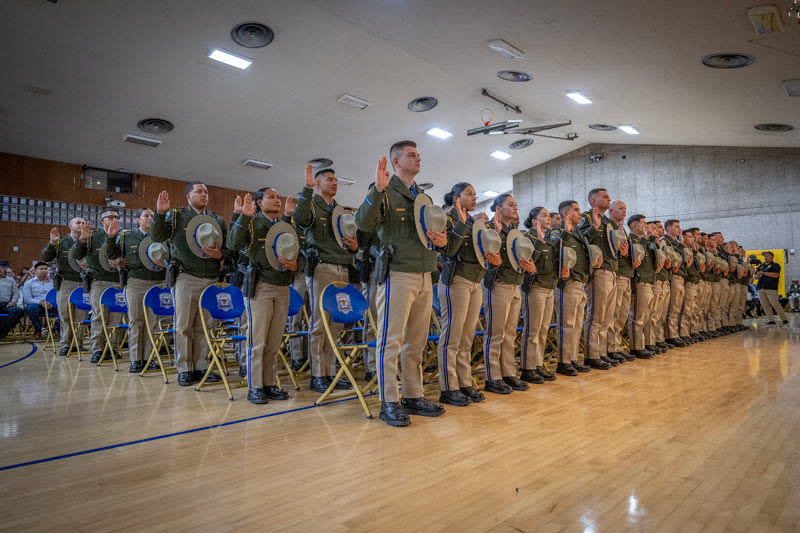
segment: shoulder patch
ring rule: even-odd
[[[548,236],[551,242],[556,242],[560,239],[562,234],[562,230],[560,229],[551,229]]]

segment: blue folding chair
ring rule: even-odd
[[[170,287],[154,286],[147,291],[142,299],[145,310],[145,324],[151,347],[150,354],[139,376],[143,376],[147,373],[160,371],[164,379],[165,384],[169,383],[164,361],[173,361],[174,357],[170,349],[169,335],[173,338],[175,331],[173,327],[174,315],[174,309],[173,300]],[[154,316],[157,322],[151,325],[149,316],[151,312]],[[157,361],[158,369],[149,369],[154,360]],[[162,348],[166,353],[166,357],[162,358],[161,354]],[[171,372],[178,371],[173,366]]]
[[[45,342],[45,346],[50,345],[52,351],[55,353],[57,350],[54,333],[55,327],[59,322],[59,318],[57,306],[57,292],[55,289],[51,289],[45,296],[45,315],[48,333]]]
[[[78,361],[81,361],[81,355],[80,344],[78,341],[78,332],[81,328],[85,329],[90,327],[91,321],[89,318],[76,321],[73,309],[91,312],[91,304],[90,295],[84,292],[82,287],[78,287],[70,293],[68,300],[69,304],[68,313],[70,321],[69,326],[72,334],[70,343],[66,357],[70,357],[73,352],[73,348],[78,357]]]
[[[368,419],[373,417],[365,399],[364,392],[375,386],[377,374],[365,385],[363,390],[358,384],[352,370],[351,365],[357,355],[366,348],[376,346],[375,340],[369,343],[338,343],[331,330],[330,323],[345,324],[368,320],[373,330],[377,331],[374,320],[369,310],[369,303],[358,288],[353,285],[342,282],[333,282],[326,286],[321,292],[319,300],[319,309],[328,340],[339,363],[340,367],[329,386],[315,402],[318,406],[328,397],[343,374],[350,380],[355,394],[358,398]],[[350,397],[354,393],[346,393],[343,397]],[[347,351],[347,356],[343,355],[342,350]]]
[[[303,336],[308,337],[310,331],[295,331],[290,328],[294,317],[301,312],[305,313],[305,303],[302,296],[294,287],[290,286],[290,297],[287,324],[281,343],[278,354],[286,371],[296,390],[301,390],[297,380],[297,375],[301,373],[308,365],[308,361],[297,371],[292,371],[291,360],[287,356],[287,351],[292,338]],[[308,318],[306,314],[306,322],[308,322]]]
[[[113,314],[118,314],[122,315],[123,320],[117,323],[106,323],[106,312],[101,312],[101,319],[102,327],[105,339],[105,346],[96,366],[101,366],[105,360],[107,353],[114,364],[115,372],[119,369],[117,360],[120,352],[122,344],[124,344],[129,328],[129,324],[125,321],[128,311],[127,303],[123,289],[115,287],[108,287],[101,295],[100,299],[101,307],[108,311],[109,317]],[[119,333],[124,333],[119,339],[115,347],[112,337],[119,335]]]
[[[241,290],[236,286],[224,283],[216,283],[207,287],[201,294],[198,305],[204,334],[209,348],[210,361],[209,366],[196,390],[206,385],[214,385],[206,383],[207,379],[216,366],[231,401],[234,400],[230,384],[227,379],[227,368],[224,349],[226,345],[241,342],[247,339],[246,335],[231,334],[229,329],[230,321],[238,319],[244,313],[244,299]],[[211,319],[221,322],[218,326],[211,326]],[[236,388],[247,385],[240,382]],[[209,319],[205,318],[207,313]]]

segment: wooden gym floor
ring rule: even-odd
[[[448,413],[437,420],[414,417],[412,427],[395,429],[364,417],[356,400],[307,409],[317,395],[304,390],[287,401],[257,407],[245,401],[243,388],[235,391],[237,401],[228,402],[222,389],[195,391],[152,375],[144,378],[55,356],[41,345],[31,356],[9,365],[32,351],[29,344],[0,345],[0,529],[29,531],[53,529],[91,531],[119,530],[464,531],[799,531],[800,519],[800,320],[793,314],[791,327],[765,327],[762,319],[753,329],[670,352],[662,356],[547,384],[464,408],[448,407]]]

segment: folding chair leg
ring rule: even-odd
[[[300,387],[296,379],[295,374],[291,367],[291,363],[287,359],[282,349],[279,349],[278,353],[283,364],[296,390],[300,391]]]
[[[315,401],[315,405],[320,405],[333,390],[339,379],[345,374],[350,381],[362,407],[365,413],[367,418],[372,419],[373,417],[364,397],[349,366],[354,357],[357,352],[357,348],[353,348],[348,357],[343,360],[339,355],[338,349],[333,350],[340,363],[340,367],[326,391]]]
[[[234,399],[231,388],[226,377],[227,369],[225,368],[220,360],[218,353],[222,350],[222,344],[211,350],[210,349],[211,359],[209,366],[202,379],[195,390],[199,391],[206,381],[208,377],[215,367],[216,366],[219,371],[221,378],[229,397],[229,400],[233,401]]]

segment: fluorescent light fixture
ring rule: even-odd
[[[499,196],[500,193],[497,192],[492,190],[487,190],[483,192],[483,195],[489,198],[494,198],[498,196]]]
[[[337,176],[337,181],[343,185],[348,186],[355,184],[357,182],[353,179],[339,176]]]
[[[640,133],[634,126],[630,125],[620,125],[619,128],[620,129],[627,134],[632,135],[637,135]]]
[[[505,152],[498,150],[497,150],[489,154],[493,157],[500,160],[505,160],[510,159],[511,155]]]
[[[800,97],[800,80],[796,79],[794,80],[784,80],[783,83],[784,89],[788,97]]]
[[[494,39],[487,42],[489,48],[512,60],[522,59],[524,56],[524,52],[515,47],[509,43],[501,39]]]
[[[591,104],[592,100],[590,99],[582,93],[578,91],[570,91],[566,93],[567,96],[579,104],[584,105]]]
[[[243,162],[244,166],[266,170],[270,169],[274,166],[273,163],[254,159],[248,159]]]
[[[360,110],[363,110],[369,107],[371,104],[370,102],[364,99],[348,94],[344,94],[337,99],[338,102]]]
[[[438,138],[443,140],[447,139],[452,136],[452,133],[444,130],[437,127],[433,127],[427,131],[427,134]]]
[[[252,60],[232,53],[219,48],[213,48],[207,57],[209,58],[226,64],[241,69],[246,69],[252,64]]]

